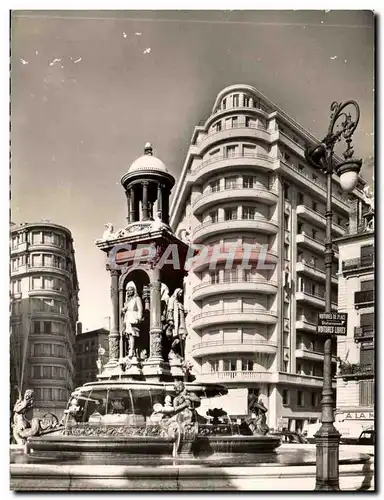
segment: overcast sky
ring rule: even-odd
[[[13,222],[35,222],[44,218],[68,227],[73,233],[80,286],[80,317],[84,330],[104,326],[110,313],[109,276],[105,269],[104,254],[94,246],[94,240],[102,236],[105,222],[112,222],[117,229],[125,225],[126,202],[120,179],[134,159],[141,155],[145,141],[153,142],[155,152],[177,178],[184,161],[194,126],[209,115],[217,93],[226,86],[237,83],[252,84],[312,133],[320,138],[325,135],[329,121],[329,105],[335,100],[356,99],[361,106],[361,121],[354,137],[356,155],[364,158],[363,176],[371,183],[373,155],[373,101],[374,95],[373,66],[373,14],[362,11],[126,11],[111,12],[89,11],[26,12],[14,11],[12,26],[12,217]]]

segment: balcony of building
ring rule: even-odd
[[[199,358],[207,355],[229,353],[253,353],[276,354],[277,350],[277,344],[275,341],[263,339],[251,340],[245,340],[239,339],[238,341],[228,340],[208,341],[195,344],[192,347],[191,353],[194,358]]]
[[[278,200],[278,193],[275,191],[259,185],[252,187],[245,187],[241,184],[231,184],[229,188],[213,190],[211,189],[199,196],[192,205],[192,210],[194,214],[199,215],[204,211],[218,203],[228,199],[229,197],[233,200],[249,200],[253,201],[257,198],[258,202],[261,202],[270,205],[276,204]]]
[[[241,276],[239,276],[233,279],[224,279],[213,281],[203,282],[193,288],[192,293],[192,300],[196,301],[201,300],[210,296],[220,295],[224,293],[243,293],[248,292],[252,293],[273,294],[277,293],[277,282],[273,280],[269,280],[262,278],[257,278],[253,277],[245,279]]]
[[[300,233],[296,235],[296,242],[299,247],[303,247],[313,251],[318,254],[323,255],[325,250],[324,240],[315,239],[304,233]],[[333,244],[333,248],[334,254],[335,259],[338,259],[339,254],[338,251],[338,246],[335,244]]]
[[[300,316],[296,318],[296,330],[301,330],[306,331],[312,333],[316,333],[317,331],[317,325],[316,321],[308,319],[308,318],[303,315]]]
[[[191,268],[195,272],[201,271],[211,265],[214,260],[219,267],[222,263],[225,266],[230,261],[235,268],[239,263],[241,267],[243,262],[256,268],[263,269],[264,265],[268,266],[267,269],[272,269],[274,265],[278,262],[278,255],[276,251],[266,248],[262,245],[256,245],[250,249],[250,245],[236,244],[225,246],[227,245],[211,245],[207,244],[201,252],[201,257],[196,257]]]
[[[274,373],[272,373],[265,371],[214,371],[210,372],[205,372],[201,373],[196,376],[196,381],[203,383],[222,383],[226,385],[244,383],[248,383],[253,384],[258,382],[263,383],[272,383],[276,377]]]
[[[314,210],[306,205],[302,204],[297,206],[297,216],[310,223],[322,228],[326,228],[326,220],[325,216]],[[334,222],[332,224],[332,230],[335,236],[342,236],[346,233],[346,228],[339,225]]]
[[[314,263],[308,262],[303,259],[303,260],[296,262],[296,272],[305,275],[318,281],[326,281],[326,275],[325,271],[316,266]],[[338,279],[336,275],[332,273],[332,283],[338,286]]]
[[[251,219],[240,218],[238,219],[233,218],[227,220],[224,218],[208,221],[196,227],[193,233],[193,243],[201,243],[208,237],[226,233],[232,233],[235,231],[239,231],[269,234],[276,234],[278,231],[278,225],[277,221],[260,216],[256,216]]]
[[[369,255],[371,256],[357,258],[349,259],[342,261],[342,270],[343,274],[358,272],[363,271],[361,272],[372,271],[373,273],[374,263],[374,255]]]
[[[354,304],[356,309],[363,308],[371,307],[374,306],[374,290],[365,290],[363,291],[356,291],[354,295]]]
[[[365,326],[355,327],[354,330],[354,338],[355,342],[359,342],[370,341],[375,338],[374,337],[374,325],[363,325]]]
[[[278,314],[274,311],[254,308],[250,309],[234,308],[236,309],[231,309],[223,310],[223,309],[204,312],[193,316],[191,325],[194,330],[199,329],[211,326],[211,325],[235,323],[241,322],[242,323],[251,323],[272,324],[276,323]]]
[[[304,303],[317,308],[320,309],[325,309],[325,295],[323,294],[319,295],[311,293],[307,291],[297,291],[296,294],[296,301]],[[337,303],[333,302],[332,303],[332,308],[333,310],[337,310]]]
[[[342,362],[339,367],[339,370],[337,376],[339,378],[341,378],[346,381],[353,380],[358,380],[369,379],[374,378],[375,374],[374,364],[365,364],[359,363],[351,364],[346,362]]]
[[[212,130],[196,144],[198,148],[199,153],[202,154],[208,149],[220,142],[230,139],[235,140],[251,139],[268,143],[271,142],[271,132],[264,127],[253,124],[245,124],[245,122],[240,122],[237,124],[233,124],[228,127],[219,129],[214,129]]]
[[[204,161],[195,168],[190,171],[191,180],[200,182],[206,177],[212,177],[213,173],[217,174],[228,170],[232,171],[240,168],[249,167],[260,169],[266,171],[273,171],[276,159],[272,158],[266,154],[244,153],[245,154],[223,155],[216,155]]]
[[[296,348],[295,355],[297,359],[304,359],[312,361],[324,361],[324,351],[318,347],[314,351],[314,348],[303,343],[297,344]],[[332,357],[332,361],[336,363],[336,354],[337,353],[333,352]]]

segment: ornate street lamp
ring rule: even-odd
[[[325,306],[325,312],[329,314],[332,310],[331,302],[332,268],[333,255],[332,236],[332,177],[334,173],[339,176],[341,188],[346,192],[351,192],[356,187],[360,170],[362,165],[362,160],[353,158],[354,152],[352,144],[352,136],[358,124],[360,116],[360,110],[358,104],[354,101],[347,101],[343,103],[333,102],[331,106],[331,117],[327,135],[322,142],[306,149],[305,155],[308,162],[313,167],[321,170],[326,174],[327,182],[326,209],[325,215],[326,219],[325,258],[326,285],[325,294],[326,301]],[[324,361],[323,378],[321,427],[315,435],[316,441],[316,490],[329,491],[339,490],[339,449],[340,435],[334,426],[332,378],[332,336],[326,336],[324,343]],[[334,150],[336,143],[344,139],[347,147],[343,154],[344,161],[338,162],[334,160]],[[354,109],[354,118],[350,113],[346,113],[346,108]]]

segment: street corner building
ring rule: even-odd
[[[357,211],[352,211],[350,229],[349,233],[338,240],[340,258],[339,263],[339,311],[348,314],[347,336],[338,337],[338,357],[336,421],[340,430],[346,437],[355,438],[364,430],[373,429],[374,425],[374,399],[375,393],[374,384],[375,368],[374,364],[375,356],[375,315],[374,302],[375,298],[374,253],[374,213],[372,209],[360,217]]]
[[[317,314],[325,309],[325,264],[324,259],[326,182],[325,175],[306,163],[304,149],[317,143],[317,139],[255,88],[248,85],[232,85],[219,92],[209,117],[195,127],[171,206],[170,224],[176,235],[188,235],[191,243],[219,248],[222,258],[213,269],[209,259],[199,262],[187,276],[185,295],[189,301],[187,352],[193,363],[199,380],[224,384],[229,390],[225,403],[228,413],[235,418],[242,418],[249,413],[248,403],[252,397],[261,397],[268,410],[268,426],[277,429],[303,430],[304,425],[320,421],[324,339],[317,335]],[[368,208],[363,191],[366,182],[360,177],[356,189],[348,195],[343,192],[336,176],[333,182],[333,215],[332,238],[341,238],[349,232],[351,210],[361,221]],[[267,249],[267,266],[258,265],[258,252],[251,254],[249,269],[241,265],[241,252],[237,251],[232,265],[228,267],[225,255],[232,248],[241,249],[249,245]],[[332,281],[332,306],[337,312],[338,292],[338,247],[334,245],[334,273]],[[337,346],[335,341],[333,347],[333,376],[336,375]],[[224,396],[218,401],[209,401],[211,406],[223,405]]]
[[[45,414],[52,413],[60,420],[74,386],[74,351],[76,328],[78,317],[78,283],[73,242],[71,232],[63,226],[47,222],[33,223],[11,224],[10,231],[10,310],[10,327],[11,407],[27,388],[34,391],[33,417],[42,418]]]

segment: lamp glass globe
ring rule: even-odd
[[[340,176],[340,183],[341,187],[344,192],[352,192],[356,186],[357,185],[358,177],[358,173],[355,171],[350,170],[352,171],[347,171],[342,173]]]

